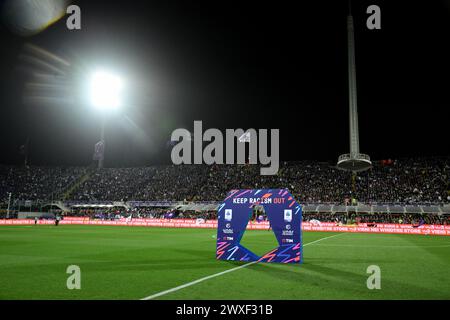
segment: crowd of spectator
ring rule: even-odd
[[[437,203],[450,202],[450,158],[436,158],[434,159],[404,159],[401,161],[394,161],[390,164],[382,165],[376,165],[373,169],[358,175],[356,179],[356,196],[360,201],[369,202],[381,202],[386,201],[400,203],[415,203],[432,202]]]
[[[106,168],[97,170],[91,173],[89,179],[83,182],[74,190],[70,196],[71,200],[85,201],[98,200],[125,201],[128,199],[132,200],[138,189],[139,190],[145,188],[148,182],[149,178],[155,175],[155,167],[140,167],[138,168]]]
[[[82,167],[36,167],[14,166],[0,166],[0,203],[5,203],[9,199],[9,192],[14,199],[29,200],[43,200],[60,199],[65,191],[69,188],[85,173],[87,169]]]
[[[7,202],[7,194],[11,191],[13,199],[32,200],[40,199],[45,200],[61,198],[64,194],[68,200],[87,201],[127,201],[131,200],[178,201],[218,201],[223,200],[229,190],[241,188],[288,188],[300,203],[344,203],[354,198],[363,203],[371,203],[375,202],[412,204],[417,203],[450,203],[450,158],[433,158],[431,159],[407,159],[384,162],[375,162],[372,169],[353,176],[352,173],[338,170],[333,164],[307,161],[299,162],[283,162],[277,175],[267,176],[260,175],[260,165],[169,165],[134,168],[109,168],[97,169],[50,167],[20,167],[0,166],[0,202]]]

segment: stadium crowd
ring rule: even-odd
[[[425,224],[450,225],[450,215],[424,214],[388,214],[384,213],[364,214],[355,214],[337,213],[333,214],[327,213],[308,213],[302,215],[303,221],[310,222],[314,220],[322,222],[330,222],[342,224],[374,223],[399,224],[419,224],[423,222]]]
[[[277,175],[269,176],[261,176],[259,165],[170,165],[135,168],[105,168],[101,169],[48,167],[22,167],[0,166],[0,201],[4,204],[10,191],[14,199],[35,200],[65,199],[80,201],[97,201],[106,200],[113,201],[144,200],[167,201],[173,200],[200,201],[221,201],[229,190],[241,188],[288,188],[298,201],[304,203],[348,203],[349,199],[355,198],[364,203],[401,203],[405,204],[424,203],[450,203],[450,158],[434,158],[432,159],[408,159],[374,163],[373,168],[354,177],[349,172],[341,171],[328,163],[310,162],[285,162],[280,164],[280,169]]]
[[[5,203],[8,199],[9,192],[14,199],[29,200],[43,200],[60,199],[65,191],[70,187],[85,173],[87,169],[82,167],[36,167],[14,166],[0,166],[0,203]]]
[[[371,170],[357,176],[356,187],[356,198],[360,201],[371,203],[373,202],[416,203],[432,202],[437,203],[450,203],[450,159],[435,159],[405,159],[401,161],[393,161],[392,164],[382,165],[377,165]]]

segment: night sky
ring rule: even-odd
[[[280,160],[303,160],[336,161],[338,156],[349,151],[348,126],[347,36],[346,29],[347,1],[254,2],[206,1],[73,1],[80,6],[82,13],[82,30],[72,32],[66,28],[66,17],[39,34],[28,37],[20,37],[1,24],[0,95],[0,164],[19,164],[24,161],[19,149],[29,137],[29,163],[33,165],[88,165],[92,163],[93,147],[100,135],[99,116],[86,101],[84,87],[91,71],[99,67],[111,69],[123,76],[127,84],[125,104],[120,113],[109,116],[106,131],[106,166],[141,166],[170,162],[170,149],[166,145],[173,130],[183,127],[192,130],[194,120],[202,120],[204,129],[211,128],[280,128]],[[355,22],[357,84],[361,151],[376,159],[425,156],[449,155],[450,57],[450,1],[422,1],[421,5],[405,1],[354,1],[352,9]],[[26,43],[38,46],[70,62],[60,89],[46,94],[65,98],[27,102],[26,83],[35,82],[30,73],[34,67],[23,57],[27,55]],[[366,25],[366,7],[372,3],[381,7],[381,30],[367,30]]]

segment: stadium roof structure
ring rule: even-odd
[[[417,205],[388,204],[373,204],[369,205],[365,204],[359,204],[355,206],[347,206],[335,204],[307,204],[303,206],[303,213],[363,213],[372,214],[376,213],[391,214],[411,214],[415,213],[424,214],[450,214],[450,205],[425,204]]]
[[[343,170],[356,172],[360,172],[365,171],[371,168],[372,164],[369,156],[365,154],[357,153],[353,153],[355,154],[349,153],[351,154],[344,154],[338,157],[337,168]]]

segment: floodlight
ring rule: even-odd
[[[121,78],[114,74],[104,71],[96,71],[92,76],[90,84],[90,95],[92,104],[97,108],[102,109],[115,109],[121,106],[122,103],[121,98],[123,87],[123,82]]]

